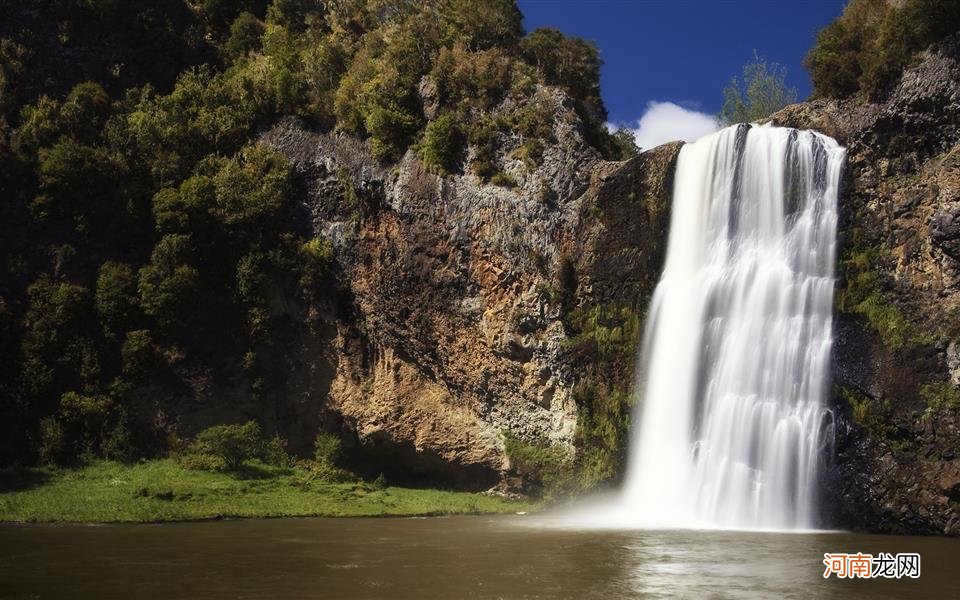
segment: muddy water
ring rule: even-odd
[[[410,519],[287,519],[145,525],[0,525],[0,598],[138,598],[142,599],[371,598],[511,599],[688,597],[693,598],[960,598],[960,539],[871,536],[841,533],[793,534],[679,531],[569,531],[522,527],[529,516]],[[823,580],[823,552],[918,552],[921,556],[921,578],[906,580]]]

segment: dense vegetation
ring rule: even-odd
[[[379,160],[394,161],[411,147],[438,173],[468,170],[483,180],[506,184],[493,149],[501,132],[514,130],[524,137],[523,158],[534,163],[551,138],[549,86],[561,87],[572,99],[590,140],[608,157],[618,157],[631,148],[604,130],[606,114],[598,89],[600,60],[595,46],[548,29],[524,34],[519,11],[511,0],[386,1],[221,0],[39,0],[28,7],[4,2],[0,9],[0,354],[0,463],[70,463],[99,458],[123,460],[166,453],[178,444],[174,425],[162,422],[150,398],[183,390],[185,373],[207,370],[245,386],[245,400],[268,407],[283,395],[302,348],[297,333],[321,327],[321,308],[336,309],[338,294],[329,241],[314,237],[296,199],[299,182],[284,158],[257,141],[259,134],[282,116],[293,115],[320,129],[335,129],[367,139]],[[249,455],[220,456],[211,450],[228,431],[195,442],[192,464],[233,468]],[[278,424],[263,424],[272,436]]]
[[[896,82],[904,69],[914,61],[918,53],[960,29],[960,4],[952,1],[936,0],[905,0],[901,2],[890,2],[883,0],[851,0],[840,17],[821,31],[805,62],[811,75],[815,97],[843,98],[859,94],[874,100],[882,98]]]

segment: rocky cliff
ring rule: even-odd
[[[897,87],[882,104],[855,100],[820,100],[791,106],[771,116],[774,124],[815,129],[833,136],[848,148],[848,165],[841,202],[840,250],[834,371],[835,454],[826,475],[824,504],[831,524],[874,531],[960,534],[960,394],[956,385],[960,384],[960,252],[960,51],[960,39],[955,36],[924,54],[920,63],[905,71]]]
[[[357,440],[355,449],[390,475],[485,489],[508,477],[514,468],[505,451],[506,435],[536,447],[558,450],[571,462],[588,450],[583,419],[608,420],[600,425],[623,429],[641,313],[659,268],[661,243],[665,235],[672,165],[680,145],[668,145],[621,164],[606,162],[585,142],[585,130],[567,96],[554,90],[553,143],[535,168],[512,156],[523,140],[502,135],[496,144],[505,171],[516,185],[505,187],[483,183],[474,175],[461,173],[442,177],[428,171],[412,150],[394,168],[373,161],[368,145],[348,136],[311,132],[293,120],[281,122],[264,139],[287,156],[304,182],[315,233],[330,241],[349,305],[335,320],[333,368],[326,407]],[[598,479],[612,474],[624,439],[611,432]],[[603,414],[599,403],[613,395],[616,414]]]
[[[394,168],[373,161],[365,144],[349,137],[310,131],[292,119],[276,125],[264,138],[292,161],[303,182],[315,232],[331,241],[348,305],[333,320],[327,408],[356,439],[358,451],[390,474],[481,489],[512,480],[517,471],[504,447],[511,435],[538,447],[561,448],[574,463],[592,467],[591,481],[613,478],[621,465],[633,378],[633,357],[648,297],[659,271],[666,234],[671,178],[679,144],[660,147],[622,164],[603,161],[585,141],[585,130],[564,94],[554,92],[554,143],[535,169],[514,157],[523,140],[502,135],[497,150],[514,187],[487,185],[471,174],[435,175],[410,150]],[[957,415],[960,354],[960,68],[956,38],[927,52],[883,104],[857,100],[817,100],[788,107],[771,117],[774,124],[819,130],[838,139],[850,151],[841,202],[840,253],[834,369],[833,444],[824,483],[825,518],[830,525],[889,532],[960,533],[960,432]]]

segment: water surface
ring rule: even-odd
[[[697,598],[960,598],[960,539],[872,536],[841,533],[808,534],[678,531],[579,531],[520,527],[530,516],[407,519],[290,519],[136,525],[0,525],[0,598],[138,598],[143,599],[378,598],[507,599],[692,597]],[[922,574],[919,580],[823,580],[823,552],[919,552],[922,556]]]

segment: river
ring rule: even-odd
[[[960,539],[827,533],[818,534],[699,531],[630,531],[545,529],[522,526],[532,522],[530,516],[405,519],[289,519],[153,524],[65,525],[0,525],[0,599],[29,598],[247,599],[276,598],[608,599],[659,597],[724,598],[960,598]],[[823,552],[919,552],[922,569],[920,579],[824,580]]]

